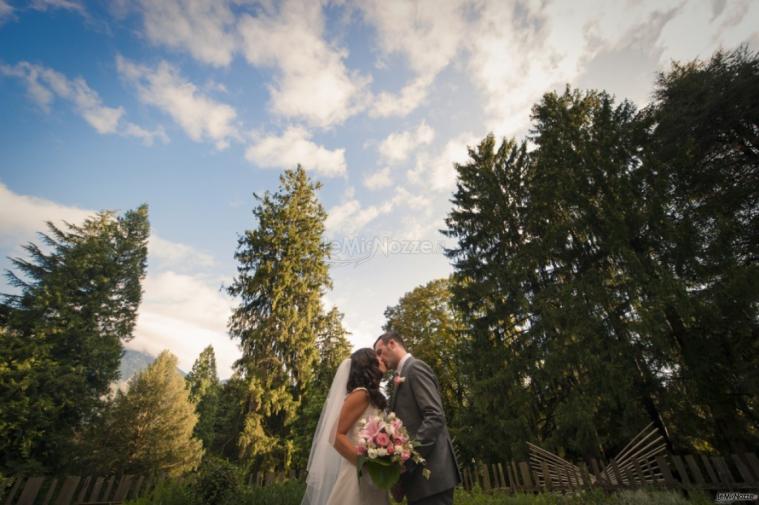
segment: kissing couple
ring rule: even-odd
[[[453,503],[454,489],[462,480],[446,424],[439,383],[433,371],[424,361],[414,358],[406,349],[403,337],[397,332],[389,331],[378,337],[373,348],[363,348],[356,351],[338,367],[325,402],[315,431],[307,468],[306,489],[301,505],[390,505],[388,493],[376,485],[366,470],[359,478],[357,470],[362,452],[361,427],[378,415],[394,413],[406,428],[415,450],[424,460],[424,466],[406,455],[402,461],[400,478],[392,489],[393,498],[399,502],[406,496],[410,505],[449,505]],[[380,389],[380,382],[388,370],[394,370],[393,387],[389,403]]]

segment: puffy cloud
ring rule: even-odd
[[[391,134],[383,140],[379,147],[379,152],[382,158],[390,163],[397,163],[406,160],[412,151],[422,145],[430,144],[434,139],[434,130],[423,120],[415,130]]]
[[[364,90],[370,79],[356,72],[349,72],[344,63],[348,51],[327,43],[323,38],[324,22],[321,3],[305,0],[287,0],[281,4],[278,12],[263,12],[256,17],[244,14],[239,24],[239,32],[243,42],[243,51],[246,58],[252,65],[273,67],[277,69],[277,78],[269,87],[272,111],[282,116],[301,119],[313,126],[326,127],[338,124],[365,107],[366,94]]]
[[[431,79],[426,77],[416,79],[405,85],[399,93],[395,94],[384,91],[379,94],[375,97],[369,113],[371,117],[381,117],[404,116],[412,111],[420,105],[427,96],[428,88],[431,83]]]
[[[253,144],[247,149],[245,157],[249,161],[261,167],[270,168],[293,168],[299,163],[305,168],[325,176],[336,176],[346,174],[345,149],[330,150],[311,141],[311,134],[305,129],[301,127],[288,127],[281,136],[255,136]]]
[[[231,61],[237,44],[234,29],[235,17],[227,1],[211,0],[142,0],[140,4],[143,17],[145,35],[151,42],[175,49],[187,50],[196,60],[216,66],[227,66]]]
[[[232,140],[239,139],[236,111],[229,105],[219,102],[203,94],[194,84],[182,77],[178,70],[166,61],[162,61],[154,68],[132,62],[118,55],[117,60],[117,68],[122,77],[136,87],[141,100],[162,110],[171,116],[194,141],[211,140],[219,151],[227,148]]]
[[[469,133],[464,133],[448,141],[443,149],[438,153],[421,152],[417,157],[415,166],[407,172],[407,178],[414,183],[429,190],[445,192],[454,189],[457,177],[457,173],[454,167],[454,163],[463,163],[469,159],[467,146],[477,144],[480,139]]]
[[[135,338],[127,344],[129,348],[146,351],[154,356],[167,348],[178,357],[180,368],[189,371],[194,361],[206,346],[213,345],[220,375],[224,378],[230,377],[233,361],[240,356],[240,351],[226,333],[226,323],[233,307],[233,300],[219,292],[218,287],[201,275],[181,274],[169,270],[148,275],[143,284],[145,292],[139,313],[135,330]]]
[[[30,4],[30,8],[40,11],[46,11],[52,9],[59,9],[76,11],[86,17],[87,17],[86,9],[82,3],[72,0],[32,0]]]
[[[123,107],[108,107],[103,104],[97,92],[91,89],[83,78],[70,79],[61,73],[47,67],[23,61],[13,66],[0,64],[0,74],[20,79],[26,84],[28,96],[39,106],[48,113],[55,99],[59,98],[70,102],[78,114],[100,134],[117,134],[139,138],[146,144],[151,145],[156,138],[166,142],[168,138],[161,128],[150,131],[132,123],[123,121],[124,111]]]
[[[375,205],[363,207],[356,197],[353,188],[349,188],[344,202],[335,206],[328,210],[328,216],[325,222],[325,227],[327,235],[333,237],[338,235],[351,236],[355,234],[369,223],[381,215],[391,212],[394,206],[394,202],[387,201],[379,205]]]
[[[421,104],[426,97],[430,86],[439,72],[452,61],[460,49],[464,35],[468,36],[466,16],[467,2],[457,1],[424,0],[417,2],[409,2],[405,0],[392,0],[380,2],[363,0],[358,3],[366,21],[375,27],[380,47],[385,54],[402,54],[406,59],[415,76],[398,94],[383,92],[376,97],[370,113],[375,116],[402,116],[408,114]]]
[[[364,178],[363,183],[366,188],[371,189],[380,189],[391,186],[392,182],[390,175],[390,168],[391,167],[387,166],[383,168],[370,174]]]
[[[14,11],[13,7],[4,0],[0,0],[0,27],[8,20],[14,17]]]

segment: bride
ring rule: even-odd
[[[374,485],[366,471],[359,480],[356,466],[358,457],[356,447],[359,432],[358,425],[361,419],[379,414],[386,407],[386,400],[380,391],[380,381],[387,369],[371,348],[363,348],[356,351],[338,367],[320,417],[314,436],[307,468],[306,490],[301,505],[339,505],[348,504],[371,505],[389,505],[387,493]]]

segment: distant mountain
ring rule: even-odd
[[[121,361],[120,368],[120,381],[125,382],[152,363],[156,358],[149,354],[138,351],[126,349]]]
[[[149,366],[156,358],[156,357],[144,352],[127,349],[126,348],[120,364],[120,380],[111,384],[111,393],[114,394],[116,389],[126,391],[128,381],[135,375]],[[183,370],[177,368],[177,370],[184,378],[186,374]]]

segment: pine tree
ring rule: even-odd
[[[295,449],[290,434],[303,398],[313,378],[318,357],[317,336],[322,310],[321,299],[324,289],[333,287],[328,272],[329,244],[322,240],[326,213],[315,195],[322,183],[311,184],[302,166],[294,170],[286,170],[280,177],[280,189],[274,194],[266,192],[262,198],[253,193],[258,203],[254,210],[257,228],[247,231],[239,239],[235,257],[238,263],[237,275],[227,292],[240,299],[240,304],[233,312],[228,324],[230,335],[240,341],[243,356],[234,364],[248,384],[246,416],[239,442],[242,457],[260,467],[289,469]]]
[[[186,382],[177,371],[177,358],[168,351],[163,351],[152,364],[131,379],[127,393],[119,392],[106,427],[106,438],[109,442],[107,454],[103,454],[100,458],[110,457],[110,469],[119,472],[168,477],[177,477],[198,467],[204,451],[202,441],[192,436],[198,419]]]
[[[112,212],[101,212],[80,225],[66,224],[65,229],[48,222],[49,233],[40,235],[44,246],[31,243],[25,246],[30,259],[12,259],[17,272],[8,272],[9,281],[19,290],[18,294],[6,295],[3,307],[6,329],[0,340],[0,397],[17,399],[11,408],[0,408],[0,466],[15,470],[58,471],[66,467],[74,432],[97,416],[102,406],[101,397],[108,392],[110,383],[117,379],[123,343],[131,339],[141,295],[141,282],[145,275],[149,229],[147,205],[118,217]]]
[[[718,51],[709,61],[674,64],[672,69],[659,75],[653,104],[647,110],[654,130],[646,161],[660,176],[663,197],[664,219],[657,224],[658,238],[652,250],[666,267],[662,280],[653,285],[649,295],[662,309],[645,315],[650,325],[663,329],[661,358],[672,370],[670,381],[680,396],[673,402],[677,418],[693,422],[687,441],[703,444],[710,449],[736,453],[751,450],[759,444],[759,363],[757,351],[759,344],[759,240],[759,54],[743,46],[732,51]]]
[[[199,420],[195,428],[195,436],[203,441],[204,447],[208,448],[212,445],[220,392],[220,386],[216,368],[216,361],[213,347],[209,345],[201,353],[190,371],[185,378],[190,392],[190,401],[195,405]]]

